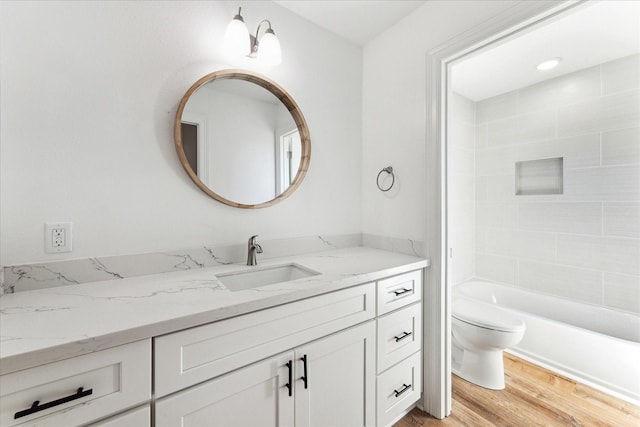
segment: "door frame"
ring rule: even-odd
[[[523,1],[477,26],[451,39],[445,43],[426,53],[426,160],[426,200],[436,201],[425,206],[427,235],[426,251],[432,265],[425,272],[423,345],[425,349],[423,365],[423,394],[419,406],[434,417],[441,419],[451,414],[451,298],[447,274],[448,261],[447,250],[448,245],[447,236],[447,113],[450,91],[450,75],[452,65],[466,56],[487,48],[496,43],[515,37],[576,7],[586,4],[589,0],[570,0],[566,1]]]

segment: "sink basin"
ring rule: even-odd
[[[319,275],[320,273],[300,266],[296,264],[288,264],[278,266],[247,270],[217,275],[217,277],[229,290],[234,291],[245,290],[277,283],[286,282],[315,275]]]

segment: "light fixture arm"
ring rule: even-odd
[[[233,19],[236,20],[238,20],[244,23],[244,20],[242,16],[241,15],[241,7],[239,7],[238,13],[235,15]]]
[[[251,50],[249,56],[254,58],[256,57],[259,45],[259,40],[258,38],[260,29],[263,23],[267,23],[269,27],[265,31],[265,33],[270,33],[276,35],[272,28],[269,19],[264,19],[259,23],[256,31],[255,36],[250,35],[251,46]]]

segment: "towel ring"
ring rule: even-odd
[[[386,192],[390,190],[393,186],[395,182],[395,175],[394,175],[392,166],[390,166],[383,168],[378,174],[376,179],[376,183],[378,187],[381,191]],[[386,188],[383,188],[380,184],[380,177],[383,173],[387,173],[387,174],[391,175],[392,181],[390,185]]]

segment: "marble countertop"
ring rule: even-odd
[[[0,375],[79,355],[144,339],[341,289],[428,266],[427,259],[364,247],[353,247],[309,254],[260,260],[258,268],[293,263],[321,273],[293,281],[233,292],[227,289],[215,275],[256,268],[237,264],[57,287],[5,295],[0,298]]]

